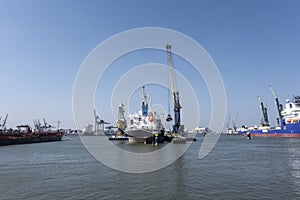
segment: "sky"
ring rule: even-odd
[[[295,95],[300,95],[300,89],[297,85],[300,72],[300,12],[300,2],[296,0],[228,0],[224,1],[210,0],[181,0],[147,0],[102,1],[44,0],[0,0],[0,47],[1,93],[0,116],[4,117],[9,112],[7,127],[13,127],[22,123],[32,124],[34,119],[41,118],[46,118],[48,122],[55,125],[59,119],[63,128],[75,128],[72,110],[72,97],[74,84],[81,65],[92,50],[99,44],[115,34],[135,28],[150,27],[158,27],[170,29],[180,32],[190,37],[203,46],[218,68],[222,77],[226,92],[226,125],[231,115],[230,125],[234,121],[239,125],[248,125],[259,124],[262,116],[257,96],[261,97],[268,109],[270,122],[275,125],[277,113],[273,97],[267,86],[271,85],[277,94],[281,103]],[[157,50],[143,50],[125,55],[110,65],[97,88],[95,99],[97,112],[104,120],[114,123],[111,111],[110,103],[107,99],[103,98],[103,94],[109,94],[120,77],[129,70],[144,63],[160,63],[167,65],[166,52]],[[199,126],[208,126],[210,119],[210,98],[209,93],[201,76],[197,76],[187,62],[179,56],[174,55],[174,68],[184,75],[191,83],[196,92],[200,113]],[[147,92],[152,94],[153,104],[161,104],[168,108],[167,89],[157,85],[147,85]],[[140,108],[140,88],[133,91],[127,110],[133,112]],[[186,109],[184,116],[185,123],[194,117],[194,112]],[[183,105],[183,110],[190,105]]]

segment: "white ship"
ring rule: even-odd
[[[143,86],[142,89],[142,105],[141,109],[137,112],[129,115],[130,120],[128,125],[126,125],[126,121],[124,117],[124,112],[123,103],[119,108],[119,118],[117,123],[118,127],[122,127],[123,129],[119,128],[122,130],[129,136],[129,142],[134,143],[139,142],[143,143],[147,140],[146,139],[153,136],[153,134],[159,132],[163,127],[161,120],[161,116],[151,109],[151,98],[147,99],[147,96],[145,90],[145,86]]]

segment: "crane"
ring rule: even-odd
[[[231,130],[230,126],[231,114],[229,114],[228,121],[226,125],[227,125],[226,129],[227,127],[227,132],[228,134],[230,129]]]
[[[237,121],[239,116],[239,112],[238,110],[236,117],[234,122],[233,120],[233,124],[234,132],[236,132],[237,128]]]
[[[263,125],[267,126],[271,125],[269,123],[267,111],[267,110],[266,106],[265,108],[262,100],[258,95],[258,100],[259,100],[263,115]]]
[[[168,58],[169,69],[171,86],[172,88],[172,92],[174,108],[174,117],[175,119],[173,127],[173,131],[176,135],[179,131],[179,129],[181,125],[180,122],[180,111],[182,107],[181,107],[179,99],[179,93],[176,89],[175,85],[173,67],[173,63],[171,51],[171,46],[172,45],[168,44],[166,46]],[[171,121],[172,119],[170,113],[167,117],[166,121]]]
[[[122,103],[120,103],[120,105],[118,109],[118,116],[117,127],[120,131],[122,134],[123,132],[127,127],[127,123],[124,113],[125,113],[124,104]]]
[[[282,104],[279,104],[279,101],[277,96],[271,86],[272,85],[269,85],[269,89],[270,89],[275,99],[276,104],[278,112],[279,117],[280,123],[282,121],[282,117],[283,117],[281,113],[282,109],[283,111]]]
[[[104,126],[105,124],[109,124],[109,123],[105,121],[98,116],[96,112],[96,110],[94,107],[94,112],[95,128],[95,134],[103,134],[104,130]]]
[[[1,126],[4,128],[5,128],[8,116],[8,114],[7,112],[5,119],[4,118],[2,126],[0,123],[0,127]]]

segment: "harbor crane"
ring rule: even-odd
[[[178,133],[180,132],[181,123],[180,122],[180,111],[182,107],[181,107],[179,99],[179,93],[176,89],[174,78],[173,65],[172,55],[171,50],[171,46],[172,45],[168,44],[166,46],[168,58],[169,69],[170,77],[170,81],[172,89],[173,102],[174,106],[174,118],[173,133],[177,134]],[[168,122],[173,120],[170,114],[169,113],[165,121],[169,121]]]

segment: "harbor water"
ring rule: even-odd
[[[83,146],[79,137],[71,135],[69,141],[30,144],[23,145],[0,146],[0,199],[113,199],[219,199],[300,199],[300,139],[286,138],[253,138],[249,140],[241,136],[230,136],[222,135],[212,151],[204,159],[198,159],[198,153],[204,137],[200,136],[178,160],[165,168],[154,172],[135,174],[126,173],[111,169],[94,159]],[[136,145],[129,148],[153,148],[150,146]]]

